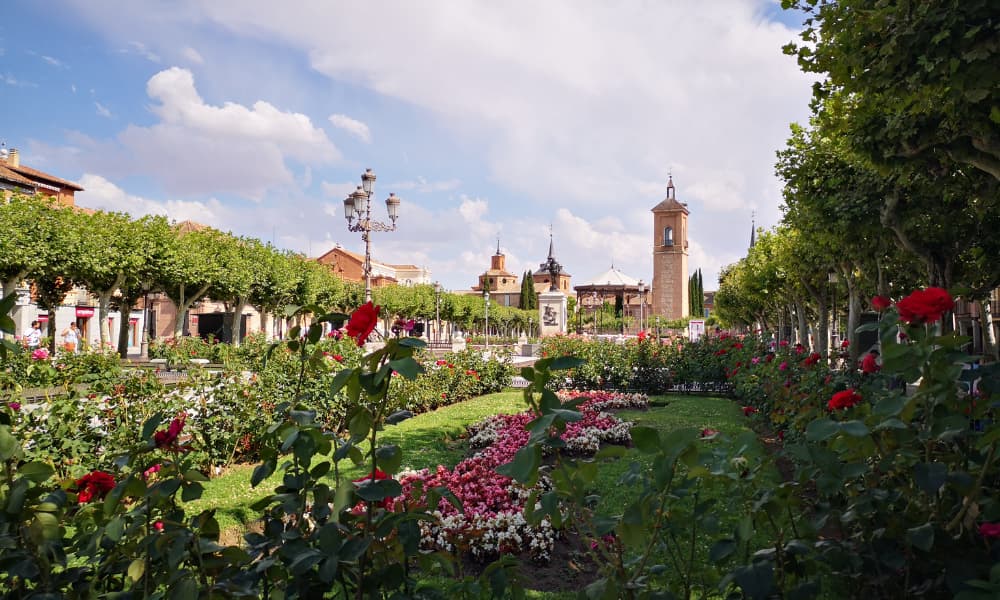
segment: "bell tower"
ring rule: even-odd
[[[671,320],[686,317],[690,312],[688,292],[688,237],[687,224],[689,212],[686,205],[676,201],[675,190],[671,175],[668,181],[666,198],[652,209],[654,229],[653,253],[652,314]]]

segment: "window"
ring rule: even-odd
[[[663,237],[663,246],[673,246],[674,244],[672,232],[672,228],[668,226],[664,228]]]

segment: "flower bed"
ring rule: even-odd
[[[451,469],[439,465],[436,470],[405,471],[398,476],[404,490],[401,498],[414,498],[420,505],[426,502],[424,491],[438,486],[447,488],[461,503],[462,511],[446,501],[440,501],[431,513],[437,517],[438,522],[421,522],[421,545],[426,550],[467,550],[476,560],[484,560],[500,554],[529,553],[533,560],[544,562],[549,560],[558,534],[548,520],[542,520],[538,526],[530,526],[522,513],[532,492],[548,490],[548,483],[544,477],[532,488],[527,488],[496,472],[496,468],[513,460],[515,453],[527,444],[529,436],[526,426],[535,418],[531,412],[524,412],[513,415],[499,415],[487,418],[469,428],[471,446],[480,450]],[[629,430],[631,425],[604,411],[631,408],[646,408],[648,399],[640,394],[623,394],[604,392],[561,392],[560,398],[563,402],[582,401],[577,408],[583,416],[581,420],[569,424],[562,436],[570,452],[589,455],[597,452],[601,443],[630,444]]]

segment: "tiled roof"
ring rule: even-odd
[[[668,197],[662,201],[652,209],[653,212],[662,211],[669,211],[680,210],[689,214],[688,208],[683,204],[679,203],[676,199]]]
[[[7,167],[5,163],[0,162],[0,179],[5,180],[20,186],[28,187],[34,189],[36,183],[22,176],[10,168]]]
[[[186,220],[179,223],[175,226],[176,230],[181,233],[189,233],[195,231],[200,231],[208,228],[208,226],[203,224],[198,223],[190,220]]]
[[[8,164],[3,166],[10,171],[14,171],[27,178],[31,178],[38,179],[57,184],[62,187],[69,188],[79,192],[84,189],[78,184],[49,174],[27,166],[21,165],[15,167]]]

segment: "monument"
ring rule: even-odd
[[[549,279],[551,283],[549,290],[542,292],[538,295],[538,302],[540,333],[542,337],[565,334],[567,330],[567,296],[559,288],[559,276],[562,271],[562,266],[555,260],[552,234],[550,230],[550,245],[548,258],[545,262],[540,264],[540,269],[549,273]]]

